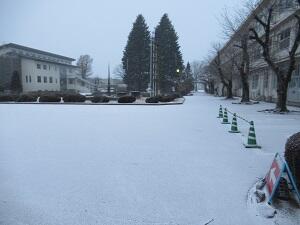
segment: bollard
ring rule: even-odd
[[[252,120],[250,123],[250,127],[248,137],[247,144],[245,144],[243,145],[247,148],[261,148],[261,146],[257,145],[255,130],[254,126],[254,122]]]
[[[223,118],[223,114],[222,105],[220,105],[219,112],[219,114],[217,118]]]
[[[227,110],[228,109],[224,108],[224,111],[222,124],[230,124],[228,120],[228,117]]]
[[[234,112],[231,126],[231,130],[228,132],[233,133],[240,133],[240,131],[238,129],[237,123],[236,112],[235,114]]]

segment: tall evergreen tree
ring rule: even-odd
[[[162,93],[170,93],[174,87],[177,89],[182,75],[184,71],[183,70],[184,68],[182,56],[178,42],[178,36],[167,14],[164,14],[161,19],[159,25],[156,27],[155,32],[156,55],[157,59],[157,70],[158,78],[157,82],[158,88]]]
[[[177,91],[181,93],[183,95],[185,95],[189,93],[194,89],[194,85],[193,83],[194,79],[193,78],[193,74],[191,68],[190,63],[188,62],[180,79],[180,82],[178,86],[177,87]]]
[[[123,78],[124,82],[128,85],[128,90],[143,91],[147,89],[149,81],[149,73],[150,63],[149,65],[150,57],[150,33],[147,25],[143,16],[142,15],[138,15],[131,31],[128,38],[127,44],[124,51],[122,60],[123,68],[125,73]]]

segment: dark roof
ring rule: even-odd
[[[12,43],[8,43],[10,44],[5,44],[0,46],[0,50],[1,49],[9,47],[12,47],[17,49],[30,51],[33,52],[40,54],[44,54],[50,56],[59,58],[71,61],[75,61],[75,59],[71,58],[56,54],[40,50],[24,46]]]

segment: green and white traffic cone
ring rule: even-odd
[[[250,127],[248,137],[247,144],[245,144],[243,145],[247,148],[260,148],[262,147],[258,145],[256,140],[256,136],[255,132],[254,123],[252,120],[250,123]]]
[[[238,129],[237,122],[236,113],[234,113],[231,125],[231,130],[228,132],[233,133],[240,133],[240,131]]]
[[[219,112],[219,116],[216,118],[223,118],[223,114],[222,105],[220,105]]]
[[[224,111],[222,124],[230,124],[228,120],[228,117],[227,110],[228,109],[224,108]]]

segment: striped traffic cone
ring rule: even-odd
[[[222,124],[230,124],[228,120],[228,117],[227,110],[228,109],[224,108],[224,111]]]
[[[243,145],[247,148],[261,148],[261,146],[257,145],[256,136],[254,127],[254,123],[252,120],[250,123],[250,127],[248,137],[247,144],[245,144]]]
[[[222,105],[220,105],[219,112],[219,116],[216,118],[223,118],[223,114]]]
[[[236,112],[235,114],[234,112],[231,126],[231,130],[228,132],[233,133],[240,133],[240,131],[238,129],[237,123]]]

